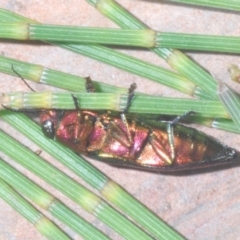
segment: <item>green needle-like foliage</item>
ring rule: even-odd
[[[148,29],[133,30],[129,29],[92,28],[72,26],[50,25],[44,24],[9,22],[7,23],[0,23],[0,38],[23,40],[33,40],[50,41],[62,43],[98,44],[140,47],[153,48],[157,47],[166,48],[171,48],[191,50],[199,50],[232,53],[240,53],[240,37],[209,35],[189,34],[177,33],[159,32]]]
[[[211,98],[207,92],[198,87],[193,83],[185,77],[181,75],[162,68],[160,67],[119,52],[115,50],[103,46],[97,45],[84,45],[70,44],[68,43],[62,44],[55,42],[50,43],[57,45],[74,52],[80,54],[84,55],[124,70],[138,75],[172,88],[192,96],[198,96],[202,98]],[[4,22],[7,18],[9,20],[12,15],[14,20],[18,19],[19,23],[20,22],[26,21],[26,18],[11,12],[3,11],[2,12],[0,8],[0,17],[2,16],[1,20]],[[32,19],[28,21],[33,21]]]
[[[57,42],[62,43],[66,42],[67,43],[94,44],[115,45],[119,46],[155,48],[159,47],[164,48],[171,48],[191,50],[210,51],[217,52],[236,53],[240,53],[240,37],[210,35],[190,34],[179,33],[157,32],[149,29],[139,30],[122,29],[94,28],[65,26],[28,23],[8,22],[10,23],[0,23],[0,38],[23,40],[36,40]]]
[[[0,183],[0,197],[2,198],[10,205],[30,222],[31,222],[40,233],[48,239],[52,239],[53,240],[57,239],[66,240],[70,240],[70,237],[69,237],[61,230],[47,218],[44,216],[20,195],[3,180],[3,176],[1,174]],[[0,160],[0,167],[1,165],[0,171],[2,171],[2,165],[5,165],[1,159]]]
[[[240,134],[240,131],[236,125],[233,121],[229,119],[217,118],[204,118],[197,116],[191,116],[187,119],[188,121],[188,123],[195,123],[199,124],[212,128],[219,129],[221,130],[230,132]]]
[[[156,39],[157,43],[156,42],[155,46],[159,45],[162,47],[171,48],[200,51],[221,52],[239,54],[240,52],[240,38],[238,37],[228,36],[206,35],[192,34],[174,33],[160,32],[162,33],[157,33]]]
[[[18,190],[22,194],[33,201],[39,206],[47,210],[55,217],[61,221],[68,226],[85,239],[91,240],[94,239],[110,239],[102,233],[93,226],[80,217],[71,210],[57,199],[49,193],[44,190],[33,182],[24,176],[16,170],[7,164],[0,160],[0,174],[2,179],[14,188]],[[55,236],[58,240],[57,235],[52,234],[52,240]]]
[[[9,23],[0,23],[0,38],[14,39],[21,40],[34,40],[51,41],[73,43],[98,44],[132,46],[149,47],[153,47],[158,44],[155,40],[156,34],[153,30],[122,30],[118,29],[98,28],[93,28],[72,26],[50,25],[43,24],[29,23],[7,22]]]
[[[220,83],[219,85],[219,89],[218,94],[219,98],[234,122],[239,130],[240,130],[240,99],[238,95],[226,85],[224,83]]]
[[[208,73],[202,68],[185,55],[179,51],[174,49],[162,48],[151,48],[150,50],[162,58],[173,68],[193,82],[199,87],[194,93],[195,96],[206,99],[217,99],[216,88],[217,90],[217,83],[215,79]],[[146,25],[136,18],[129,12],[113,0],[86,0],[91,4],[100,12],[107,17],[120,26],[125,29],[149,29]],[[204,94],[198,93],[200,87],[201,90],[203,89],[209,94]]]

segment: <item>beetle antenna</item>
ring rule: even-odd
[[[13,63],[11,66],[12,70],[25,84],[31,91],[35,92],[35,91],[26,81],[14,68]]]

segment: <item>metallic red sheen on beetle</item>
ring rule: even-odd
[[[48,137],[53,138],[67,146],[77,153],[87,155],[110,164],[115,164],[130,167],[134,167],[149,170],[165,171],[168,170],[172,171],[204,167],[217,165],[235,161],[237,157],[237,152],[233,149],[222,144],[213,138],[192,128],[187,127],[180,124],[174,124],[172,127],[173,131],[172,142],[169,138],[169,133],[167,132],[168,122],[145,122],[132,118],[128,118],[124,121],[116,115],[99,113],[99,112],[76,110],[74,111],[43,111],[40,118],[45,133]]]

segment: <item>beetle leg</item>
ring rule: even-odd
[[[190,115],[195,114],[195,112],[193,111],[189,111],[185,113],[179,116],[178,116],[171,121],[167,123],[167,130],[169,143],[171,151],[171,158],[174,160],[176,156],[175,155],[174,137],[174,134],[173,125],[177,124],[183,119],[189,116]]]
[[[134,84],[131,84],[129,89],[128,92],[128,97],[127,104],[123,112],[126,113],[127,113],[130,106],[133,98],[134,96],[134,90],[135,90],[137,86],[136,87],[136,83],[132,83]]]
[[[172,123],[168,123],[167,126],[167,131],[169,144],[171,152],[171,158],[174,162],[175,158],[175,153],[174,140],[174,136],[173,125]]]
[[[176,124],[182,121],[182,120],[190,115],[196,114],[196,112],[194,111],[189,111],[183,114],[178,116],[171,121],[170,121],[172,125],[175,124]]]
[[[132,101],[134,97],[134,91],[136,88],[136,84],[134,83],[132,84],[131,84],[129,89],[128,92],[128,97],[127,104],[123,112],[123,113],[120,114],[122,121],[124,124],[126,128],[127,132],[128,139],[131,144],[133,141],[132,136],[130,132],[129,126],[127,121],[126,116],[125,114],[127,113]]]

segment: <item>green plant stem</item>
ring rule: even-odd
[[[211,127],[214,128],[225,131],[228,131],[233,133],[240,134],[240,131],[236,125],[232,120],[228,119],[220,119],[216,118],[218,119],[214,119],[211,124]]]
[[[197,93],[198,89],[195,90],[195,96],[206,99],[217,99],[217,93],[216,95],[217,86],[217,82],[211,75],[185,55],[178,50],[163,48],[151,48],[150,50],[156,54],[161,57],[173,68],[193,82],[201,89],[204,89],[208,94],[201,95]],[[91,4],[100,12],[107,17],[120,26],[125,29],[147,29],[148,27],[143,23],[136,18],[130,13],[113,0],[86,0]]]
[[[19,77],[20,76],[25,79],[27,79],[41,84],[45,84],[71,91],[82,92],[86,92],[86,79],[84,78],[47,68],[40,65],[33,64],[17,60],[12,58],[8,58],[4,56],[0,56],[0,71],[4,73]],[[101,83],[93,80],[93,82],[96,92],[105,92],[126,93],[127,89],[119,87],[114,86],[109,84]]]
[[[126,30],[103,28],[98,28],[84,27],[72,26],[50,25],[45,24],[29,23],[10,22],[6,23],[0,23],[0,37],[2,38],[22,40],[34,40],[51,41],[73,43],[98,44],[131,46],[150,47],[156,46],[154,45],[158,43],[155,40],[156,33],[152,30]]]
[[[240,1],[238,0],[207,0],[209,1],[203,0],[168,0],[171,2],[175,2],[179,3],[195,5],[211,7],[223,9],[226,9],[236,11],[240,11]]]
[[[127,29],[118,29],[98,28],[67,26],[30,23],[7,22],[9,23],[0,23],[0,38],[23,40],[33,40],[50,41],[64,43],[102,44],[109,45],[144,47],[154,48],[152,47],[172,48],[190,50],[212,51],[217,52],[236,53],[240,53],[240,37],[210,35],[190,34],[179,33],[157,32],[152,30],[146,29],[135,30]]]
[[[0,150],[9,157],[25,167],[32,172],[38,176],[63,193],[74,201],[87,211],[91,213],[97,217],[121,235],[126,238],[135,240],[136,239],[153,239],[147,235],[147,234],[137,227],[131,222],[124,217],[104,201],[100,198],[92,193],[88,190],[54,167],[47,162],[42,159],[37,155],[33,152],[26,148],[6,134],[0,130]]]
[[[70,238],[61,230],[47,218],[44,216],[13,189],[1,178],[3,177],[1,174],[0,183],[0,197],[2,198],[18,212],[30,222],[31,222],[40,233],[48,239],[52,239],[53,240],[57,239],[62,240],[70,240]],[[0,158],[0,163],[1,165],[2,161]]]
[[[4,94],[0,97],[0,101],[3,105],[2,108],[6,107],[17,110],[22,109],[26,109],[30,110],[37,109],[76,109],[73,98],[73,96],[77,97],[79,103],[78,105],[80,109],[99,110],[104,110],[123,111],[127,104],[128,94],[100,93],[92,93],[90,94],[85,92],[81,93],[73,92],[29,92],[25,93],[21,92],[11,92],[13,93]]]
[[[35,109],[76,109],[73,99],[73,96],[77,97],[80,109],[95,110],[109,110],[123,112],[127,105],[128,99],[128,94],[100,93],[80,93],[72,92],[74,93],[64,92],[30,92],[26,93],[18,92],[13,92],[11,93],[3,93],[0,97],[0,102],[3,110],[5,107],[17,110],[22,109],[34,110]],[[146,114],[177,115],[183,114],[189,111],[195,111],[199,116],[210,117],[216,117],[229,118],[229,116],[219,101],[207,100],[197,100],[191,99],[159,97],[143,95],[135,95],[128,110],[129,113]]]
[[[110,239],[90,224],[76,214],[72,211],[65,205],[49,193],[44,190],[33,182],[20,173],[9,165],[1,160],[0,161],[0,172],[1,178],[19,192],[34,202],[39,206],[47,210],[55,217],[71,228],[77,233],[85,239],[91,240],[94,239]],[[52,234],[53,239],[56,235]],[[57,237],[54,239],[58,239]]]
[[[157,33],[156,40],[157,43],[154,45],[158,45],[162,47],[169,48],[174,48],[179,49],[199,51],[218,52],[232,53],[236,54],[240,53],[240,38],[236,36],[228,36],[206,35],[192,34],[174,33],[160,32],[162,33]]]
[[[181,75],[159,67],[157,66],[127,55],[103,46],[97,45],[88,45],[60,44],[55,42],[51,42],[51,43],[79,54],[81,54],[116,67],[135,74],[167,86],[192,96],[197,96],[209,99],[211,96],[193,83],[185,77]],[[3,11],[2,12],[0,8],[0,13],[1,21],[4,21],[5,18],[8,19],[13,15],[14,20],[18,19],[19,22],[26,21],[26,18],[22,18],[22,16],[15,14],[11,12]],[[32,19],[28,21],[33,21]]]
[[[229,114],[239,130],[240,130],[240,99],[238,95],[226,85],[224,83],[220,83],[219,85],[219,89],[218,94],[219,98],[226,110]]]
[[[14,113],[6,111],[2,111],[0,114],[1,118],[13,127],[37,144],[42,149],[58,160],[84,180],[103,194],[106,199],[116,205],[120,209],[127,214],[145,229],[157,238],[167,240],[183,239],[181,236],[143,205],[128,193],[85,160],[79,156],[78,156],[65,146],[60,144],[55,141],[51,141],[44,136],[40,127],[22,113]]]

